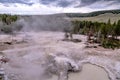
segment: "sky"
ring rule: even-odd
[[[105,10],[120,9],[120,0],[0,0],[0,13],[3,13],[18,14],[24,15],[29,14],[48,14],[63,13],[86,13],[96,11]]]

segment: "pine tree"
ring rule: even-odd
[[[115,28],[115,33],[117,39],[117,36],[120,36],[120,21],[119,19]]]

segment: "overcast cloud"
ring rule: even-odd
[[[119,9],[120,9],[120,0],[0,0],[0,13],[4,13],[19,14],[48,14],[63,13],[77,13],[75,12],[85,13],[94,11],[103,10]]]

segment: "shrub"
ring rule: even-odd
[[[102,46],[105,48],[110,48],[115,49],[116,48],[120,48],[120,40],[112,39],[104,39],[102,43]]]
[[[1,26],[1,31],[4,33],[11,34],[13,31],[11,26],[6,25],[2,27]]]

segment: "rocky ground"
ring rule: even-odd
[[[93,48],[85,47],[89,45],[85,43],[87,42],[86,41],[87,37],[83,35],[73,35],[74,39],[79,39],[83,41],[81,42],[64,41],[64,33],[60,32],[40,32],[38,33],[32,32],[26,33],[21,33],[17,35],[1,35],[0,38],[0,44],[1,58],[6,57],[5,59],[7,59],[5,63],[3,59],[1,62],[1,68],[4,68],[5,74],[6,74],[8,79],[11,80],[46,80],[52,76],[54,74],[58,75],[58,80],[67,80],[69,71],[74,71],[72,72],[81,71],[82,69],[83,64],[88,63],[90,63],[98,66],[103,68],[108,74],[109,79],[112,80],[120,80],[120,49],[110,50],[112,49],[105,49],[94,44],[90,44],[90,46],[97,46],[97,47],[98,48],[91,47]]]

